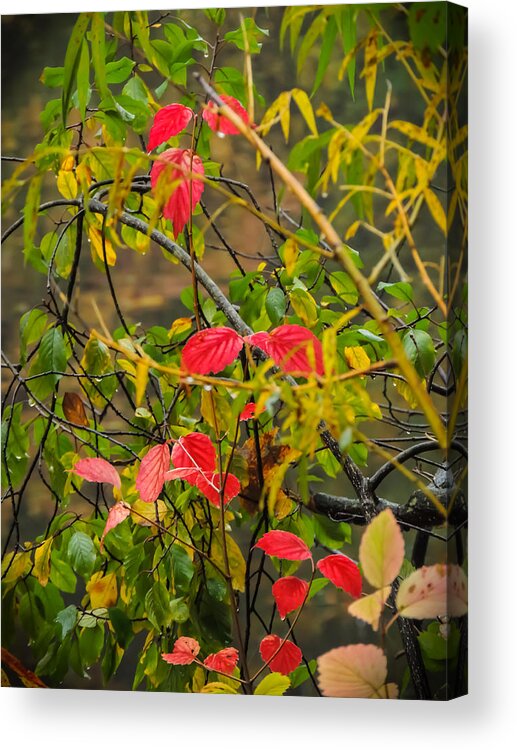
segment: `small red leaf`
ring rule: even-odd
[[[107,533],[127,518],[130,514],[130,508],[122,502],[117,502],[109,511],[106,524],[101,537],[100,547],[101,553],[104,546],[104,539]]]
[[[202,433],[193,432],[179,438],[175,443],[173,447],[171,456],[173,464],[177,468],[193,468],[199,471],[212,474],[216,468],[216,455],[215,448],[208,436]]]
[[[246,337],[246,341],[262,349],[280,367],[286,372],[296,374],[309,375],[314,372],[320,375],[324,374],[323,356],[321,343],[310,330],[302,326],[294,324],[287,324],[278,327],[269,334],[263,332],[259,332]]]
[[[200,650],[200,646],[196,639],[184,636],[182,636],[176,640],[172,653],[162,653],[162,659],[168,663],[175,665],[186,665],[190,664],[194,661]]]
[[[193,116],[193,112],[190,108],[178,103],[174,103],[160,109],[156,114],[150,131],[148,147],[148,152],[153,150],[173,136],[181,132],[188,124]]]
[[[309,585],[306,581],[295,576],[287,576],[277,580],[272,587],[272,591],[281,619],[285,619],[286,615],[300,607],[303,603],[307,595],[309,589]]]
[[[136,481],[136,487],[140,494],[141,499],[145,502],[154,502],[158,497],[162,490],[165,480],[165,476],[170,464],[170,447],[165,443],[152,447],[142,459]]]
[[[298,667],[302,660],[302,653],[298,646],[290,641],[286,641],[282,646],[282,640],[278,635],[267,635],[261,642],[260,647],[260,653],[264,662],[268,662],[269,669],[273,672],[278,672],[284,675],[288,674]]]
[[[342,589],[357,598],[361,595],[362,587],[362,581],[360,572],[358,566],[354,562],[344,555],[338,554],[333,554],[324,558],[317,563],[317,569],[337,587]]]
[[[203,111],[203,117],[212,131],[230,135],[239,134],[237,127],[227,118],[218,114],[217,106],[211,101]],[[245,124],[249,124],[249,116],[247,112],[240,102],[232,96],[222,94],[220,97],[222,101],[242,119]]]
[[[210,475],[202,473],[198,474],[194,483],[187,477],[187,481],[197,487],[213,505],[220,508],[220,486],[221,488],[220,476],[217,471]],[[233,498],[239,494],[240,490],[240,483],[238,479],[235,475],[228,473],[224,485],[224,504],[229,503]]]
[[[239,657],[238,650],[232,647],[228,647],[223,649],[216,653],[208,656],[203,663],[208,669],[218,671],[228,675],[232,674],[237,664]]]
[[[91,482],[108,483],[120,488],[121,484],[120,477],[115,468],[107,461],[101,458],[85,458],[78,461],[73,467],[72,472]]]
[[[304,541],[294,534],[289,532],[278,530],[272,530],[263,535],[255,546],[261,549],[268,555],[290,560],[303,560],[311,558],[311,553]]]
[[[182,368],[190,372],[198,374],[218,373],[235,360],[243,345],[243,338],[235,331],[227,326],[201,330],[191,337],[183,348],[181,362]]]
[[[202,180],[191,175],[191,173],[205,176],[202,160],[189,149],[172,148],[163,152],[153,164],[151,170],[151,182],[152,190],[156,193],[158,187],[164,192],[168,184],[176,183],[176,186],[168,198],[163,210],[163,216],[173,221],[173,231],[175,238],[182,231],[188,221],[193,210],[199,202],[204,189],[204,184]],[[191,191],[191,202],[189,199]]]
[[[265,411],[265,407],[258,408],[254,402],[249,402],[245,407],[240,414],[239,419],[241,421],[245,421],[253,418],[257,418],[257,416]]]

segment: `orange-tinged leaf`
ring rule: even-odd
[[[169,467],[171,458],[170,449],[166,442],[155,446],[149,450],[142,460],[140,466],[136,481],[136,487],[140,494],[142,500],[149,503],[154,502],[158,497],[162,490],[165,479],[165,475]]]
[[[351,603],[348,607],[348,612],[355,617],[364,621],[371,625],[374,630],[378,630],[379,622],[383,608],[391,590],[391,586],[387,586],[382,589],[377,590],[372,594],[362,597]]]
[[[419,619],[424,619],[447,615],[451,617],[458,617],[467,613],[467,579],[462,569],[457,565],[436,564],[419,568],[402,581],[396,599],[397,612],[404,617]]]
[[[104,541],[106,534],[129,516],[131,512],[129,506],[122,502],[118,502],[109,510],[106,524],[101,537],[100,547],[101,553],[104,546]]]
[[[71,470],[74,473],[90,482],[108,483],[120,489],[121,483],[120,477],[114,466],[104,459],[100,458],[87,458],[78,460]]]
[[[63,398],[63,412],[67,420],[72,423],[79,426],[89,426],[89,422],[81,398],[76,393],[66,392]]]
[[[182,636],[176,640],[173,649],[172,653],[162,653],[162,659],[170,664],[177,665],[187,665],[192,663],[198,655],[200,648],[198,641],[190,637]]]
[[[90,596],[91,609],[104,608],[109,608],[115,605],[118,597],[117,580],[116,575],[114,572],[103,575],[101,571],[93,574],[86,586],[86,590]]]
[[[366,529],[361,540],[359,551],[359,558],[363,572],[369,583],[377,589],[381,589],[391,584],[399,572],[404,558],[404,542],[402,534],[391,509],[386,509],[376,516]]]
[[[233,647],[227,647],[214,654],[209,655],[203,662],[207,669],[222,672],[228,675],[232,674],[237,664],[239,657],[238,651]]]
[[[369,644],[356,644],[333,649],[318,658],[318,684],[323,695],[329,697],[362,698],[396,698],[398,693],[394,685],[386,685],[387,671],[387,662],[385,654],[379,647]]]

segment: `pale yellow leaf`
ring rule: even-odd
[[[431,566],[425,566],[416,570],[401,583],[396,600],[396,606],[399,614],[407,618],[424,619],[447,615],[451,617],[459,617],[467,613],[467,579],[462,569],[457,565],[436,564]]]
[[[381,589],[391,584],[399,572],[404,558],[404,544],[403,535],[390,508],[383,511],[374,518],[368,526],[362,537],[359,550],[359,558],[363,572],[369,583],[377,589]]]
[[[294,99],[307,124],[313,135],[317,136],[318,132],[311,102],[306,92],[301,89],[295,88],[291,92]]]
[[[41,586],[45,587],[49,581],[50,569],[50,560],[53,537],[51,537],[44,541],[42,545],[35,550],[34,559],[33,576],[34,574]]]
[[[444,209],[439,199],[433,191],[425,187],[424,191],[424,195],[427,205],[432,216],[438,226],[445,235],[447,234],[447,221]]]
[[[371,594],[358,599],[351,603],[348,607],[349,614],[370,624],[375,631],[378,630],[380,617],[385,603],[391,591],[391,586],[387,586],[382,589],[380,589]]]
[[[399,692],[386,685],[387,671],[387,660],[383,651],[377,646],[370,644],[357,644],[333,649],[318,658],[318,684],[323,695],[330,697],[361,698],[396,698]]]
[[[299,253],[299,249],[297,243],[292,239],[288,239],[284,246],[284,264],[288,275],[292,278],[294,274],[295,268]]]
[[[362,370],[370,367],[371,361],[363,347],[357,346],[345,347],[344,352],[347,363],[350,369],[355,370]]]

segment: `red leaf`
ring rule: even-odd
[[[255,546],[261,549],[268,555],[290,560],[303,560],[311,558],[311,553],[304,541],[294,534],[289,532],[278,530],[272,530],[263,535]]]
[[[235,668],[239,658],[238,650],[232,647],[228,647],[223,649],[216,653],[208,656],[203,663],[208,669],[218,671],[228,675],[232,674]]]
[[[177,468],[193,468],[199,471],[212,474],[216,468],[216,455],[215,448],[208,436],[202,433],[193,432],[179,438],[175,443],[173,447],[171,456],[173,464]]]
[[[337,587],[342,589],[357,598],[361,595],[362,587],[362,581],[358,566],[354,562],[344,555],[338,554],[332,554],[319,561],[317,565],[318,570],[326,577]]]
[[[300,607],[303,603],[307,595],[309,589],[309,585],[306,581],[295,576],[287,576],[277,580],[272,587],[272,591],[281,619],[285,619],[286,615]]]
[[[202,473],[198,474],[194,483],[187,477],[187,481],[198,488],[214,506],[220,508],[220,489],[221,485],[219,472],[215,472],[210,475]],[[239,494],[240,490],[240,483],[238,479],[235,475],[228,473],[224,485],[224,504],[229,503],[233,498]]]
[[[154,117],[149,137],[148,152],[153,150],[173,136],[181,132],[188,124],[193,116],[193,110],[179,103],[175,103],[164,107],[159,110]]]
[[[189,219],[192,212],[198,203],[204,190],[204,184],[202,180],[195,177],[190,177],[191,173],[205,175],[202,160],[189,149],[172,148],[163,152],[153,164],[151,171],[151,185],[154,192],[159,185],[162,193],[169,183],[177,183],[166,203],[163,210],[163,216],[173,221],[173,231],[175,238],[182,231]],[[192,193],[190,202],[189,200],[190,189]]]
[[[260,648],[260,653],[264,662],[269,662],[268,666],[272,672],[278,672],[284,675],[288,674],[298,667],[302,660],[302,653],[298,646],[290,641],[286,641],[281,647],[282,639],[276,635],[268,635],[261,641]]]
[[[219,327],[200,331],[191,337],[183,348],[181,362],[183,369],[198,374],[218,373],[235,360],[243,345],[243,338],[232,329],[227,327]]]
[[[72,472],[91,482],[108,483],[120,488],[121,484],[120,477],[115,468],[107,461],[101,458],[86,458],[78,460],[72,469]]]
[[[107,533],[127,518],[130,514],[130,508],[125,504],[121,502],[117,502],[109,511],[106,524],[101,537],[100,547],[101,553],[104,546],[104,539]]]
[[[140,494],[141,499],[145,502],[154,502],[158,497],[163,487],[165,480],[165,476],[170,464],[170,447],[165,443],[152,447],[142,460],[136,481],[136,487]]]
[[[323,356],[321,343],[311,331],[303,326],[292,324],[288,324],[277,327],[269,334],[261,332],[247,336],[245,340],[263,350],[280,367],[287,373],[308,375],[314,372],[324,375]]]
[[[194,661],[200,650],[200,646],[196,639],[184,636],[183,636],[176,640],[172,653],[162,653],[163,660],[174,665],[186,665],[190,664]]]
[[[265,407],[258,408],[254,402],[249,402],[242,411],[239,417],[239,421],[245,421],[253,418],[257,418],[257,416],[265,411]]]
[[[237,127],[227,118],[218,114],[216,105],[211,101],[203,111],[203,117],[212,131],[230,135],[239,134]],[[222,101],[242,119],[245,124],[249,124],[249,116],[246,110],[238,100],[231,96],[222,94],[220,97]]]

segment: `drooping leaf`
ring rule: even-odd
[[[65,392],[63,399],[63,411],[67,420],[78,426],[89,426],[89,422],[81,399],[76,393],[70,392]]]
[[[272,591],[281,619],[284,619],[291,612],[299,608],[303,603],[307,596],[309,585],[306,581],[295,576],[286,576],[276,580],[272,587]]]
[[[302,653],[299,647],[289,640],[282,644],[282,639],[277,635],[272,634],[267,636],[261,641],[259,649],[262,658],[264,662],[268,662],[269,669],[273,672],[278,672],[283,675],[288,675],[299,666],[302,660]]]
[[[333,554],[324,558],[317,563],[318,570],[336,586],[356,597],[360,596],[362,589],[362,581],[358,566],[346,556],[341,554]]]
[[[372,594],[359,598],[348,606],[348,612],[355,617],[364,621],[371,625],[374,630],[378,630],[379,622],[382,610],[391,590],[391,586],[387,586],[382,589],[377,590]]]
[[[73,467],[72,472],[91,482],[108,483],[118,488],[122,487],[120,477],[114,466],[104,459],[98,458],[92,458],[80,459]]]
[[[149,152],[179,133],[186,128],[193,116],[193,112],[191,108],[178,103],[174,103],[160,109],[155,115],[149,136],[149,140],[147,150]]]
[[[266,352],[268,356],[272,358],[277,365],[289,373],[307,375],[315,372],[320,375],[324,374],[323,356],[321,343],[311,331],[302,326],[294,324],[288,324],[275,328],[271,333],[261,332],[245,337],[249,343],[257,346]]]
[[[186,665],[190,664],[195,660],[200,650],[200,646],[197,640],[186,636],[182,636],[176,640],[173,649],[172,653],[162,653],[162,659],[170,664],[177,665]]]
[[[225,674],[231,675],[236,667],[239,657],[238,651],[233,647],[229,647],[223,649],[216,653],[210,655],[205,659],[203,663],[209,670],[213,670],[221,672]]]
[[[212,131],[221,133],[227,135],[236,135],[240,132],[234,124],[227,118],[219,114],[217,105],[213,102],[209,102],[203,112],[203,118],[206,122]],[[249,116],[247,111],[238,100],[229,95],[221,94],[220,97],[224,104],[237,114],[245,124],[249,124]]]
[[[193,335],[183,348],[181,360],[182,368],[190,372],[198,374],[218,373],[235,360],[243,345],[243,338],[231,328],[223,327],[205,329]]]
[[[404,559],[404,542],[402,533],[396,521],[392,511],[388,508],[376,516],[366,529],[361,540],[359,551],[359,558],[363,572],[370,584],[378,589],[390,585],[398,574]]]
[[[33,575],[37,578],[40,585],[44,587],[48,584],[50,572],[51,558],[50,558],[53,541],[53,537],[49,537],[35,550],[34,557]]]
[[[395,684],[386,684],[387,674],[387,662],[385,654],[379,647],[369,644],[357,644],[333,649],[318,658],[318,684],[323,695],[329,697],[362,698],[397,698],[398,690]]]
[[[104,540],[107,533],[114,528],[129,516],[131,511],[129,506],[122,502],[118,502],[109,510],[106,524],[101,537],[100,547],[101,553],[104,546]]]
[[[311,553],[305,542],[293,533],[280,530],[272,530],[263,535],[255,546],[263,550],[267,555],[290,560],[303,560],[311,558]]]
[[[196,206],[199,202],[204,189],[204,181],[195,175],[204,175],[204,167],[200,157],[196,155],[189,149],[172,148],[163,152],[153,164],[151,171],[151,184],[154,194],[162,196],[166,193],[167,198],[163,210],[163,216],[171,220],[175,238],[183,230]],[[171,193],[169,185],[174,185]]]
[[[155,446],[149,450],[142,460],[140,466],[136,481],[136,486],[143,501],[150,503],[155,501],[161,492],[165,481],[165,475],[169,467],[171,458],[170,449],[166,442]]]
[[[467,611],[467,579],[462,569],[457,565],[436,564],[419,568],[401,582],[396,601],[396,606],[400,615],[407,618],[424,619],[447,615],[451,617],[458,617],[464,615]]]

